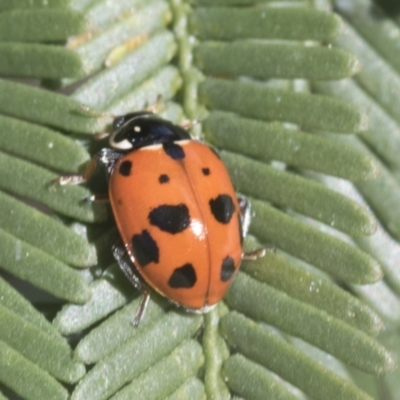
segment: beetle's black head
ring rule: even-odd
[[[179,140],[190,139],[190,136],[187,131],[169,121],[165,120],[150,112],[144,111],[140,111],[115,118],[113,124],[114,132],[110,139],[110,145],[114,148],[118,150],[128,151],[137,149],[146,146],[156,144],[161,144]]]

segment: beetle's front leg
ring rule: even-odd
[[[109,175],[112,171],[116,162],[123,154],[111,149],[106,148],[99,151],[90,161],[81,175],[77,174],[61,176],[51,181],[51,185],[59,184],[60,185],[66,185],[71,184],[75,185],[87,182],[93,175],[97,168],[98,164],[103,164],[106,168]]]
[[[99,159],[96,154],[90,161],[81,175],[77,174],[69,175],[64,175],[57,178],[51,181],[51,186],[60,185],[62,186],[67,185],[76,185],[87,182],[91,177],[96,169]]]

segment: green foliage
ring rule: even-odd
[[[341,33],[343,26],[341,19],[331,14],[315,9],[289,7],[280,9],[272,8],[263,11],[256,8],[216,7],[209,8],[195,7],[190,16],[190,29],[201,40],[211,39],[216,40],[233,40],[253,38],[288,40],[306,40],[329,41],[335,38]],[[214,1],[212,5],[219,5]],[[227,19],[230,23],[226,24]]]
[[[400,121],[398,93],[400,89],[400,15],[388,17],[390,1],[374,3],[370,0],[342,1],[265,0],[254,6],[254,0],[117,0],[0,0],[0,93],[0,245],[0,321],[0,399],[18,396],[24,399],[226,399],[238,396],[248,399],[372,399],[398,399],[398,372],[385,376],[396,368],[394,355],[400,353],[400,341],[396,329],[400,320],[400,206]],[[97,173],[89,186],[62,186],[52,183],[60,173],[81,173],[90,158],[103,144],[92,144],[92,134],[111,130],[112,117],[154,104],[161,98],[161,115],[179,124],[187,118],[200,120],[192,129],[193,135],[215,146],[227,167],[238,192],[247,196],[252,205],[252,220],[245,246],[249,251],[266,245],[268,254],[257,260],[246,260],[223,301],[211,312],[200,316],[180,310],[154,292],[139,328],[131,326],[141,299],[113,261],[110,249],[118,237],[108,205],[87,201],[92,194],[105,189],[104,177]],[[16,82],[7,78],[36,78],[34,85],[29,81]],[[365,373],[382,376],[373,381]]]
[[[230,345],[237,349],[244,356],[241,360],[243,364],[246,359],[250,359],[271,370],[299,388],[305,393],[314,398],[328,398],[333,395],[339,398],[354,399],[368,399],[369,397],[359,389],[341,377],[333,373],[302,353],[276,334],[233,311],[221,320],[221,330]],[[250,378],[252,369],[246,371],[244,377]]]
[[[85,29],[85,20],[83,15],[73,10],[54,8],[44,8],[40,9],[18,9],[0,13],[0,40],[12,42],[50,42],[63,41],[67,37],[75,34]]]
[[[239,117],[235,114],[218,111],[212,111],[203,125],[205,138],[217,147],[243,154],[251,158],[266,162],[272,159],[286,163],[296,168],[311,170],[354,181],[365,181],[376,178],[379,173],[379,168],[372,158],[350,147],[342,145],[332,138],[324,137],[319,137],[311,133],[301,132],[288,128],[283,124],[275,122],[268,123],[257,120]],[[308,157],[311,150],[314,157]],[[246,131],[245,135],[241,134]]]

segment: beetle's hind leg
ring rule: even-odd
[[[150,296],[150,292],[148,287],[138,275],[133,270],[134,266],[127,262],[124,258],[127,254],[122,242],[118,242],[117,244],[113,245],[112,249],[113,255],[118,264],[122,271],[134,287],[142,293],[142,298],[140,302],[139,306],[134,319],[133,324],[136,328],[138,326],[144,315]]]

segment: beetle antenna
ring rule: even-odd
[[[158,94],[156,99],[154,103],[150,105],[146,105],[144,108],[144,111],[148,111],[154,113],[154,114],[158,114],[162,111],[165,106],[163,102],[162,101],[163,96],[160,94]]]
[[[80,106],[81,110],[83,110],[83,111],[91,116],[96,117],[109,117],[113,119],[117,118],[116,117],[114,114],[106,112],[95,110],[86,105],[81,103]]]

